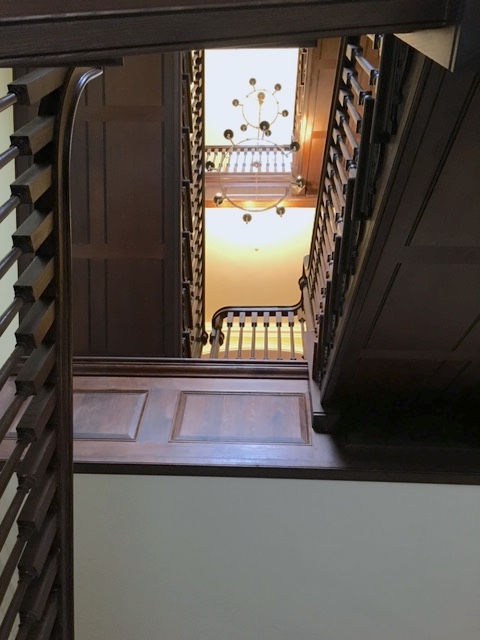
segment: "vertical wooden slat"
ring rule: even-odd
[[[233,311],[228,313],[227,320],[227,333],[225,345],[224,358],[228,360],[229,354],[230,342],[234,316]]]
[[[245,312],[240,312],[239,317],[238,325],[239,329],[239,333],[237,351],[237,359],[241,359],[242,357],[243,339],[245,324],[245,319],[246,315]]]
[[[288,323],[290,334],[290,359],[292,360],[296,360],[295,352],[294,329],[294,315],[292,311],[288,311]]]
[[[211,339],[212,347],[210,357],[215,357],[215,344],[218,339],[222,340],[223,335],[220,329],[225,318],[227,326],[226,344],[223,353],[223,358],[227,359],[231,357],[237,359],[249,358],[251,360],[256,360],[258,351],[262,352],[262,339],[258,335],[257,330],[259,319],[263,321],[263,359],[267,360],[271,358],[272,352],[276,352],[277,359],[283,360],[282,340],[290,340],[290,330],[287,330],[287,325],[283,326],[283,317],[288,318],[288,326],[292,326],[293,340],[295,340],[294,330],[296,319],[301,309],[301,302],[296,305],[288,307],[226,307],[219,310],[212,319],[212,325],[217,328],[212,331]],[[269,345],[269,330],[271,317],[273,317],[277,331],[276,332],[275,344]],[[297,360],[297,348],[292,342],[291,349],[294,355],[290,360]],[[233,336],[238,337],[238,341],[232,350]],[[251,329],[250,333],[246,329],[247,325]],[[249,349],[249,357],[244,355]],[[231,351],[235,351],[235,355],[230,355]]]
[[[251,354],[250,358],[255,360],[256,340],[256,330],[258,318],[258,311],[253,311],[251,317],[251,326],[252,330],[251,341]]]
[[[269,320],[270,316],[269,312],[264,312],[263,322],[264,326],[264,359],[267,360],[269,359],[269,347],[268,340]]]
[[[282,360],[282,313],[277,311],[276,314],[277,339],[277,358],[278,360]]]
[[[211,341],[210,359],[211,358],[218,358],[219,351],[220,345],[220,338],[221,332],[220,328],[216,328]]]

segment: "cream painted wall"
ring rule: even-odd
[[[91,475],[75,476],[76,640],[476,640],[480,626],[480,494],[479,487],[295,480]]]
[[[11,236],[16,227],[16,215],[12,212],[0,226],[0,257],[4,256],[12,247]],[[17,269],[13,266],[0,282],[0,300],[2,304],[2,311],[13,300],[13,285],[17,276]],[[10,108],[0,114],[0,151],[7,149],[10,145],[9,135],[13,132],[13,110]],[[0,171],[0,204],[11,196],[9,185],[15,179],[13,162],[8,165]],[[2,363],[11,352],[14,346],[14,332],[18,324],[15,320],[0,339],[0,359]],[[12,75],[11,69],[0,69],[0,96],[7,94],[7,83],[11,81]]]
[[[9,505],[14,498],[18,484],[15,476],[9,483],[0,501],[0,521],[2,521]],[[0,571],[4,567],[17,539],[18,529],[15,525],[9,533],[4,545],[0,552]],[[10,602],[15,592],[18,581],[18,573],[15,573],[7,588],[3,602],[0,603],[0,622],[4,618]],[[13,629],[8,640],[15,638],[16,633]]]
[[[0,257],[4,256],[12,247],[11,235],[15,229],[15,214],[11,214],[0,226]],[[10,146],[9,136],[13,130],[13,109],[8,109],[0,114],[0,151],[4,150]],[[2,312],[13,298],[13,284],[16,279],[17,272],[16,268],[12,268],[0,282],[0,298]],[[14,321],[0,339],[0,361],[2,364],[14,348],[14,332],[18,323]],[[9,185],[14,179],[14,164],[12,163],[0,171],[0,203],[4,202],[10,195]],[[5,561],[14,545],[17,534],[15,527],[10,534],[3,548],[0,552],[0,567],[4,566]],[[0,505],[0,521],[3,515],[4,510],[14,496],[16,484],[16,479],[9,484]],[[0,69],[0,96],[7,94],[7,83],[11,81],[12,74],[10,69]],[[2,619],[10,600],[13,595],[17,581],[16,575],[9,587],[3,603],[0,607],[0,619]]]

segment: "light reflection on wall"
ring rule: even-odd
[[[206,209],[206,321],[210,320],[214,312],[222,306],[237,305],[286,305],[296,303],[300,297],[298,282],[301,273],[303,258],[308,252],[315,209],[290,208],[281,219],[272,211],[253,215],[253,219],[248,225],[243,222],[239,209]]]

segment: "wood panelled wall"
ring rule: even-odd
[[[123,66],[106,68],[103,76],[88,87],[78,113],[74,134],[72,207],[73,241],[74,353],[83,356],[181,356],[181,296],[179,258],[180,236],[179,223],[180,201],[180,54],[153,54],[126,58]]]
[[[317,194],[318,191],[331,103],[331,96],[335,79],[335,72],[337,64],[339,44],[339,39],[334,38],[317,41],[317,46],[309,51],[307,67],[305,71],[305,97],[300,112],[296,113],[295,134],[300,144],[300,151],[293,156],[293,174],[302,176],[307,181],[307,194]]]
[[[323,405],[328,408],[353,400],[369,402],[374,395],[376,411],[380,401],[391,397],[416,398],[437,408],[448,398],[461,400],[463,414],[468,415],[466,402],[478,403],[480,372],[480,194],[478,189],[480,132],[478,117],[480,106],[480,84],[478,75],[467,73],[450,73],[418,56],[412,63],[409,83],[404,88],[405,117],[401,119],[396,139],[402,144],[393,144],[384,166],[391,169],[379,178],[373,219],[378,220],[377,226],[359,254],[358,285],[348,295],[337,334],[330,373],[322,380]],[[455,421],[449,420],[446,429],[455,428]],[[478,426],[478,412],[473,421]]]

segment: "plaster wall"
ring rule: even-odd
[[[153,640],[375,640],[474,640],[480,627],[480,492],[479,487],[274,479],[80,475],[75,477],[76,640]]]

